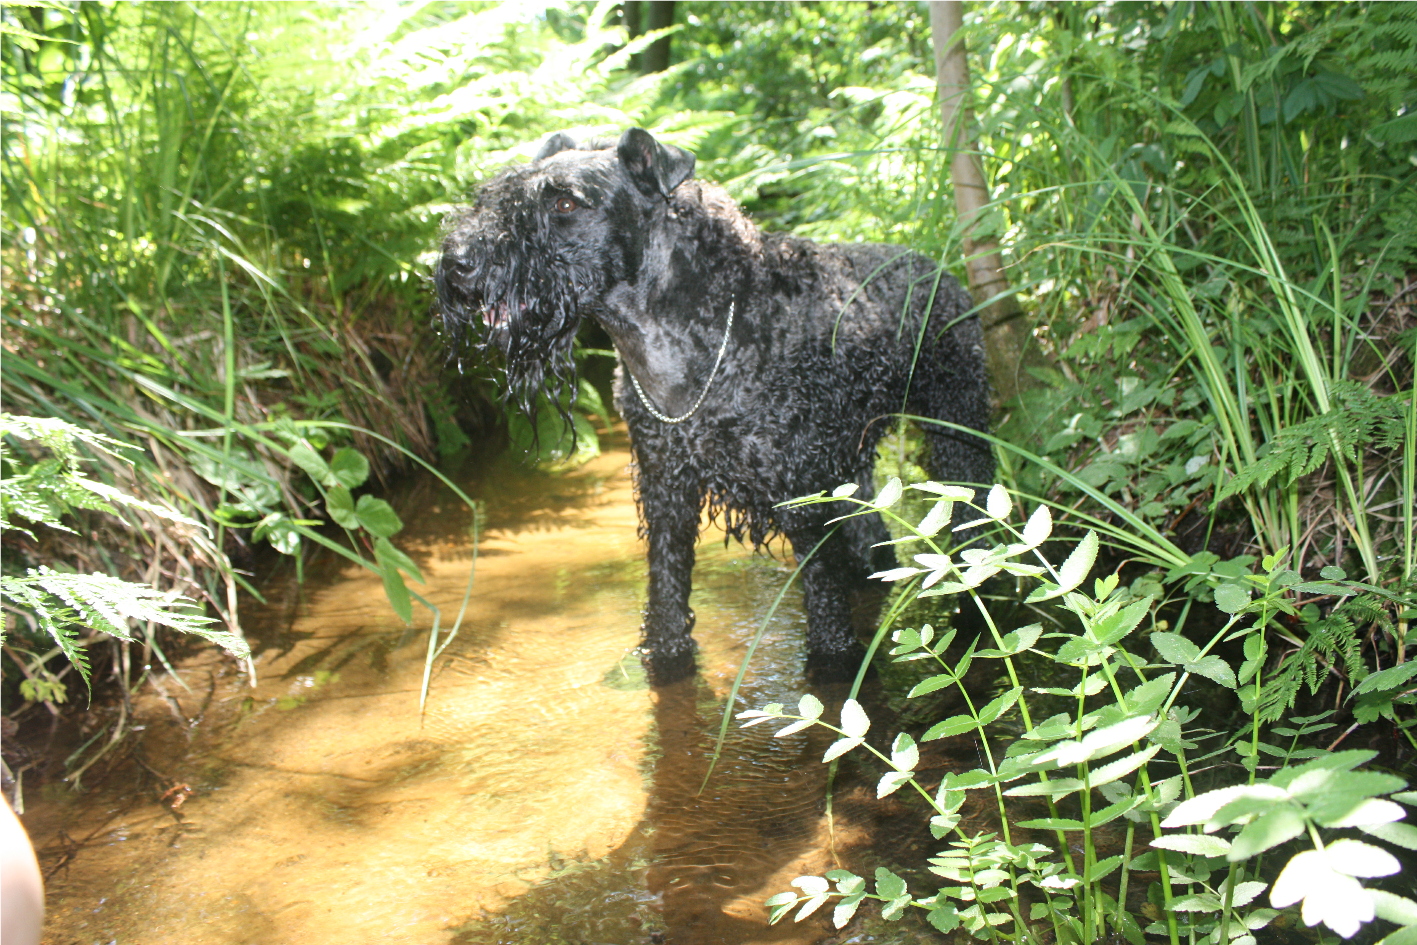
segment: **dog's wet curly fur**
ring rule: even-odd
[[[649,543],[649,590],[641,648],[656,684],[693,672],[690,591],[695,545],[703,515],[720,520],[731,536],[757,546],[783,533],[800,559],[817,548],[803,570],[809,661],[831,673],[860,654],[851,626],[848,596],[880,558],[870,545],[887,537],[879,519],[855,518],[828,539],[828,520],[847,510],[832,504],[779,509],[783,501],[856,481],[869,491],[876,443],[902,411],[984,431],[990,406],[980,330],[968,294],[932,260],[910,250],[874,244],[827,245],[758,230],[722,188],[692,179],[694,156],[633,128],[616,141],[578,144],[562,133],[549,138],[532,163],[508,168],[480,188],[473,206],[451,218],[434,281],[447,325],[501,352],[509,398],[528,411],[542,392],[554,403],[575,378],[570,346],[583,318],[596,319],[611,336],[620,359],[614,393],[632,438],[642,530]],[[932,475],[942,480],[986,484],[993,478],[992,454],[980,438],[926,424]],[[713,371],[731,317],[720,368]],[[626,377],[637,379],[653,411]]]

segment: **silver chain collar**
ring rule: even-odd
[[[731,300],[730,307],[722,341],[713,367],[707,382],[694,404],[687,412],[678,417],[670,417],[658,410],[643,390],[626,363],[625,372],[642,403],[651,416],[664,423],[677,424],[688,420],[699,410],[712,384],[721,365],[728,346],[735,310],[735,302]]]

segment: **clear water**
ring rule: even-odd
[[[646,573],[624,450],[558,478],[509,470],[474,486],[490,509],[478,558],[474,590],[461,633],[436,665],[428,711],[417,708],[427,634],[406,634],[385,601],[378,577],[352,568],[273,593],[278,600],[250,619],[260,649],[257,687],[245,686],[222,660],[198,655],[183,668],[190,693],[167,678],[168,705],[146,690],[139,708],[148,723],[135,753],[162,779],[158,787],[102,786],[81,796],[60,788],[31,801],[27,822],[51,868],[73,854],[51,879],[48,941],[56,943],[539,943],[819,943],[831,932],[823,917],[769,928],[761,902],[802,874],[829,870],[854,839],[849,818],[824,816],[823,738],[811,733],[774,740],[770,728],[732,729],[712,780],[701,791],[731,680],[790,570],[780,560],[752,555],[708,532],[701,547],[694,595],[701,670],[697,678],[656,692],[647,688],[634,657]],[[428,578],[423,593],[451,619],[462,600],[471,561],[468,513],[431,482],[414,487],[401,509],[409,529],[399,538]],[[736,709],[797,700],[803,692],[801,598],[790,593],[769,626]],[[176,817],[156,801],[162,788],[178,781],[192,790]],[[177,711],[198,723],[187,730],[174,721]]]

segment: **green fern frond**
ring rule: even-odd
[[[1376,623],[1382,630],[1392,629],[1391,617],[1377,597],[1358,596],[1347,599],[1326,616],[1309,624],[1309,638],[1281,666],[1277,673],[1267,681],[1256,711],[1262,722],[1275,722],[1294,706],[1301,686],[1307,686],[1311,695],[1317,693],[1322,681],[1321,668],[1338,662],[1350,682],[1356,684],[1369,673],[1362,651],[1361,641],[1367,628]]]
[[[128,582],[106,574],[64,574],[42,566],[28,570],[26,576],[0,576],[0,596],[34,614],[40,627],[48,633],[76,666],[87,683],[89,670],[76,634],[79,627],[88,627],[125,639],[131,639],[129,621],[150,622],[205,638],[243,659],[250,655],[246,641],[237,634],[211,628],[216,621],[201,614],[197,603],[174,593],[164,593],[147,584]]]
[[[0,444],[0,455],[17,474],[0,480],[0,528],[11,528],[15,517],[37,524],[72,532],[61,520],[62,516],[75,509],[98,511],[118,516],[115,506],[140,510],[165,520],[206,530],[202,524],[169,508],[134,497],[112,486],[86,477],[81,473],[78,445],[82,444],[92,449],[123,459],[117,450],[134,448],[117,440],[56,419],[0,414],[0,435],[37,442],[53,454],[34,463],[26,468]]]
[[[1265,446],[1264,451],[1254,463],[1240,470],[1222,489],[1217,498],[1222,499],[1265,485],[1282,473],[1286,473],[1285,486],[1314,472],[1335,453],[1352,463],[1358,462],[1361,449],[1391,449],[1402,443],[1406,405],[1403,397],[1396,395],[1385,397],[1374,394],[1368,387],[1345,380],[1333,386],[1333,406],[1327,413],[1281,429]]]

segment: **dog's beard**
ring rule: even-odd
[[[546,272],[526,271],[531,267],[484,262],[480,264],[445,258],[434,275],[444,325],[459,347],[469,348],[481,358],[501,361],[504,400],[513,408],[524,415],[535,431],[537,411],[548,404],[570,425],[569,407],[574,401],[577,388],[577,373],[573,355],[574,339],[580,324],[579,301],[572,283],[548,278]]]

